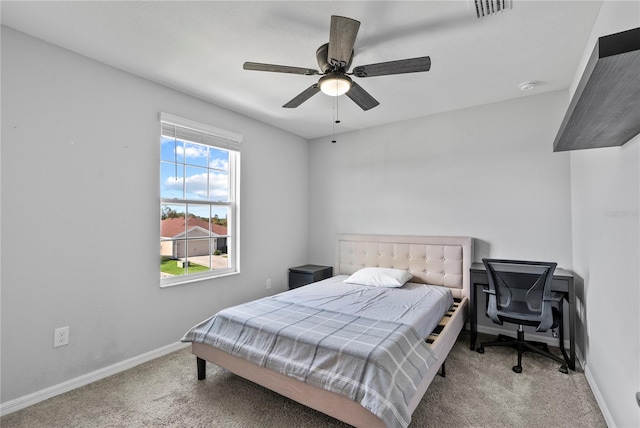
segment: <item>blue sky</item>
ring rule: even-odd
[[[162,198],[190,199],[194,200],[227,202],[229,197],[229,152],[214,147],[162,137],[161,142],[161,161],[160,188]],[[209,217],[209,205],[193,205],[190,209],[190,213],[203,217]],[[217,214],[221,218],[227,218],[227,207],[214,207],[211,216]],[[184,212],[184,205],[172,204],[172,208],[179,212]]]

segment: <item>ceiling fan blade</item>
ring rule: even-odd
[[[374,98],[359,85],[353,81],[351,88],[346,94],[346,95],[365,111],[375,107],[380,103]]]
[[[315,83],[288,102],[282,108],[295,108],[307,100],[320,91],[320,89],[317,83]]]
[[[431,61],[429,56],[387,62],[358,66],[353,69],[353,74],[357,77],[368,77],[408,73],[429,71],[431,66]]]
[[[315,75],[319,74],[319,71],[312,69],[297,67],[286,66],[269,64],[249,62],[245,62],[243,66],[244,71],[245,70],[275,72],[296,74],[307,75]]]
[[[349,64],[351,59],[355,42],[359,28],[360,22],[349,18],[332,15],[331,19],[330,36],[328,50],[328,61],[331,65],[344,68]]]

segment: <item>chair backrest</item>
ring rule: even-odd
[[[514,323],[518,323],[536,326],[536,331],[547,331],[553,324],[553,315],[551,301],[551,282],[557,263],[553,262],[543,262],[484,258],[483,262],[487,271],[489,283],[487,314],[495,323],[502,324],[503,320]]]

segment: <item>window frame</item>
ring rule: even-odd
[[[186,215],[189,204],[206,205],[210,207],[227,207],[227,268],[214,269],[210,266],[208,271],[160,278],[160,287],[167,287],[233,275],[240,273],[240,144],[243,139],[241,135],[167,113],[160,112],[160,131],[159,142],[161,147],[163,138],[174,138],[178,140],[207,146],[226,151],[228,155],[228,202],[197,199],[189,199],[185,193],[182,198],[164,198],[160,187],[159,203],[160,211],[165,205],[184,204]],[[159,243],[176,242],[180,240],[163,239],[160,226]],[[163,159],[161,150],[159,160],[160,169],[159,174],[161,183]],[[209,252],[209,257],[213,256],[214,250],[210,245]],[[171,133],[172,126],[174,135],[166,135]],[[162,216],[158,225],[162,225]],[[186,236],[185,243],[190,240]]]

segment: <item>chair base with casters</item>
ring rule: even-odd
[[[512,369],[515,373],[522,373],[522,356],[524,352],[533,352],[554,360],[562,364],[558,371],[568,375],[568,370],[566,361],[559,357],[550,353],[547,344],[542,342],[526,341],[524,339],[524,330],[522,325],[519,325],[517,332],[517,338],[512,338],[508,336],[500,335],[498,336],[498,340],[489,342],[483,342],[476,350],[479,354],[484,354],[484,347],[499,346],[506,346],[515,348],[518,352],[518,358],[517,365],[513,366]]]

